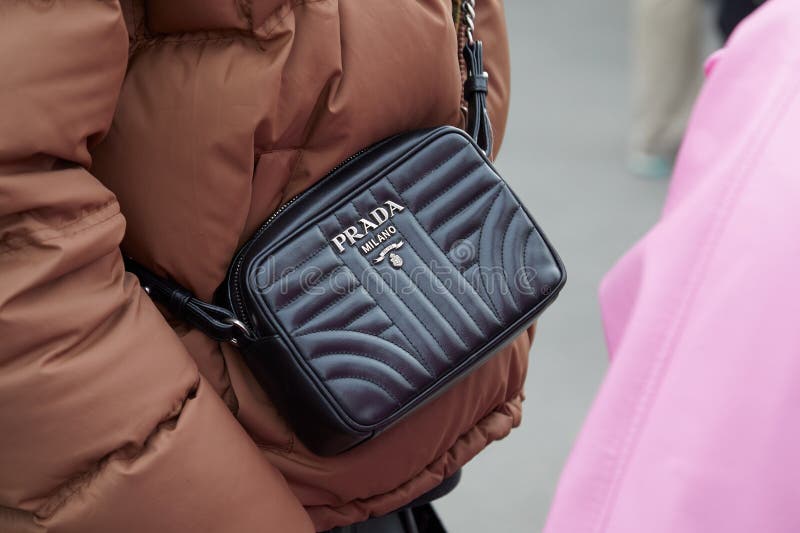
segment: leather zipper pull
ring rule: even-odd
[[[491,157],[493,144],[493,134],[487,108],[487,98],[489,79],[488,73],[484,71],[483,54],[483,46],[481,41],[478,40],[466,43],[462,52],[466,65],[467,75],[464,85],[464,97],[467,104],[467,118],[466,131],[472,137],[487,156]]]

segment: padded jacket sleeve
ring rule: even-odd
[[[127,35],[117,2],[92,0],[0,2],[0,531],[117,532],[304,532],[313,530],[307,515],[276,470],[267,461],[198,372],[194,362],[135,281],[124,272],[118,246],[126,225],[114,196],[89,174],[89,149],[109,128],[127,60]]]

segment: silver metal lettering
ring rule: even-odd
[[[393,217],[395,213],[395,211],[400,212],[404,210],[404,208],[398,204],[390,200],[386,200],[385,204],[389,209],[389,217]]]
[[[351,245],[355,244],[355,241],[364,237],[364,235],[360,234],[355,226],[349,226],[344,232],[348,240]]]
[[[346,238],[344,234],[338,234],[330,241],[334,243],[334,244],[340,253],[344,252],[344,248],[342,245],[344,242]]]
[[[404,211],[404,207],[390,200],[384,202],[384,207],[378,207],[369,212],[368,218],[360,218],[357,223],[363,229],[363,233],[359,233],[359,227],[355,225],[347,227],[344,231],[331,239],[331,242],[340,254],[345,251],[344,245],[347,241],[351,246],[356,244],[356,241],[363,239],[388,221],[398,213]],[[362,252],[365,254],[371,251],[380,243],[384,241],[397,232],[395,226],[389,226],[378,234],[367,243],[361,245]]]

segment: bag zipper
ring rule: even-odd
[[[233,284],[234,292],[233,297],[236,308],[237,316],[247,327],[253,333],[253,325],[250,321],[245,309],[240,288],[239,277],[246,253],[252,245],[275,220],[282,213],[293,203],[310,190],[308,189],[291,198],[276,209],[264,223],[262,223],[253,235],[243,247],[238,252],[234,263],[233,276]],[[321,183],[350,162],[367,152],[375,145],[371,145],[358,151],[339,163],[316,183]]]

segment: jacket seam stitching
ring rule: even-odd
[[[286,18],[294,12],[298,8],[304,5],[316,3],[320,3],[327,0],[300,0],[289,4],[289,10],[274,23],[268,31],[264,28],[267,33],[263,39],[264,41],[268,41],[269,39]]]
[[[37,245],[76,235],[98,227],[113,219],[121,214],[116,200],[112,200],[93,210],[87,211],[79,218],[57,226],[50,226],[36,230],[19,237],[25,243],[17,247],[9,247],[8,249],[0,251],[0,257],[9,256],[21,252]],[[87,220],[94,217],[113,207],[116,207],[113,212],[99,220],[90,222]],[[50,231],[60,232],[58,234],[42,239],[32,239],[36,236]],[[67,231],[72,227],[80,225],[82,223],[87,223],[87,225],[75,231]]]
[[[93,463],[93,466],[73,476],[50,492],[50,496],[45,497],[45,502],[38,510],[33,512],[35,519],[41,521],[50,519],[76,495],[89,486],[112,462],[121,462],[130,463],[140,458],[147,450],[148,446],[152,439],[166,430],[174,429],[165,426],[173,421],[177,423],[188,402],[195,399],[201,380],[199,376],[188,389],[184,391],[181,397],[179,406],[168,411],[155,425],[143,440],[140,446],[135,447],[133,453],[126,453],[125,450],[130,448],[130,444],[115,449]],[[63,496],[58,497],[63,490]]]
[[[135,51],[165,43],[181,44],[185,43],[189,44],[198,43],[232,41],[239,39],[245,39],[254,41],[260,44],[270,42],[272,36],[287,17],[293,13],[296,9],[305,5],[324,2],[330,0],[304,0],[289,4],[289,11],[282,16],[271,25],[264,37],[257,36],[253,33],[246,30],[236,29],[210,30],[200,30],[193,32],[175,32],[175,34],[182,35],[191,35],[194,33],[202,33],[211,31],[222,32],[232,32],[228,35],[210,35],[206,37],[197,37],[187,38],[177,37],[172,34],[145,39],[137,43]]]
[[[252,0],[238,0],[236,3],[238,9],[237,10],[247,23],[251,30],[254,28],[253,18],[252,13]]]

